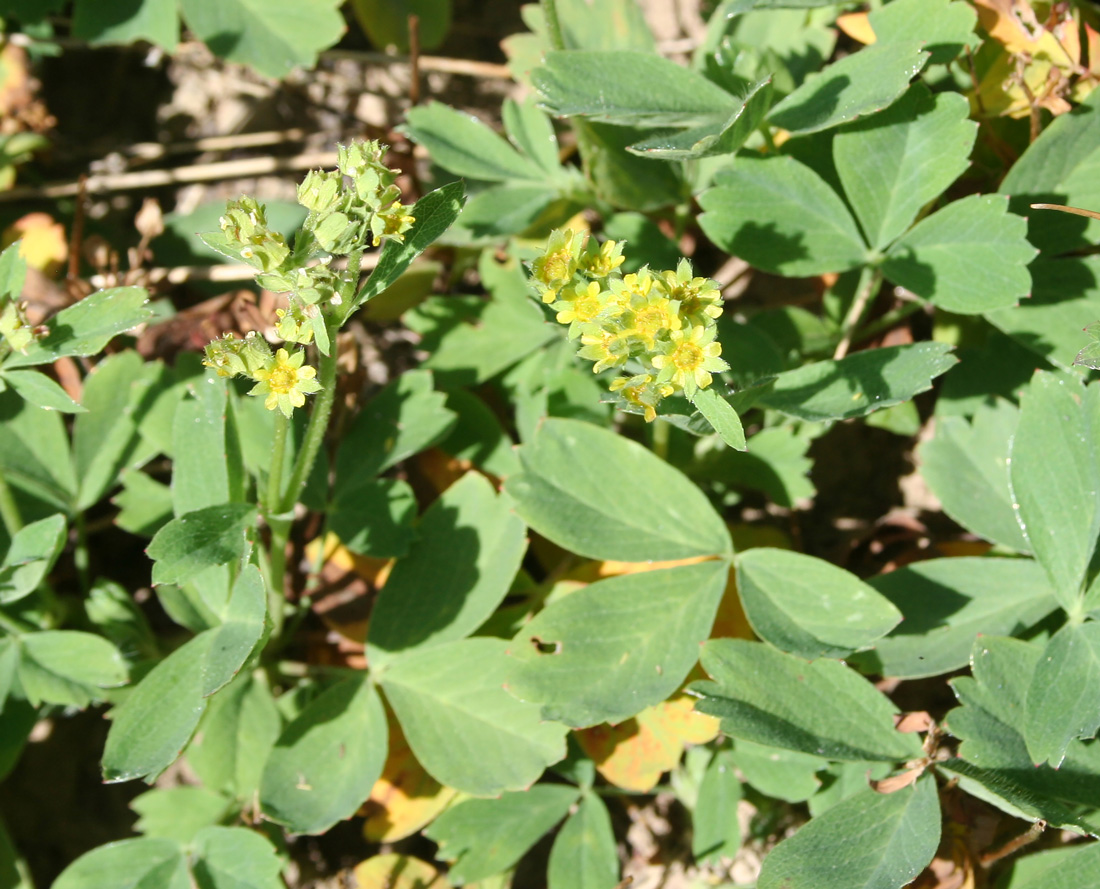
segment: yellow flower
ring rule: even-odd
[[[665,353],[654,356],[652,360],[653,366],[659,370],[657,382],[667,382],[683,390],[690,399],[698,389],[708,388],[712,381],[712,373],[728,369],[728,364],[720,358],[721,344],[712,340],[707,343],[706,338],[714,335],[713,328],[693,327],[672,332]]]
[[[303,366],[304,352],[298,351],[291,355],[284,349],[278,349],[269,367],[255,371],[251,376],[259,381],[249,394],[256,395],[266,395],[265,406],[268,410],[280,409],[288,419],[295,408],[304,406],[306,395],[319,391],[322,386],[315,380],[316,370],[311,366]]]
[[[594,361],[593,372],[598,373],[606,368],[622,366],[629,357],[630,349],[628,341],[618,332],[604,331],[592,325],[591,332],[585,334],[581,337],[582,347],[578,352],[579,357]]]

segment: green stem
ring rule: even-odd
[[[652,425],[653,439],[653,450],[655,454],[667,463],[669,447],[669,440],[671,424],[664,422],[654,422]]]
[[[563,34],[555,0],[542,0],[542,6],[547,28],[547,32],[551,50],[566,50]]]
[[[318,381],[321,387],[314,402],[313,409],[289,482],[278,505],[277,513],[286,514],[292,510],[315,462],[326,432],[336,393],[337,355],[335,345],[336,326],[329,321],[329,330],[332,347],[328,356],[321,355]]]
[[[23,527],[23,523],[20,512],[5,478],[2,470],[0,470],[0,516],[9,536],[13,537]]]
[[[923,303],[915,300],[906,303],[890,311],[859,329],[852,335],[852,343],[857,344],[864,341],[892,328],[907,317],[923,308]]]
[[[266,495],[263,501],[264,511],[270,513],[276,510],[280,502],[282,479],[289,425],[289,419],[280,411],[275,411],[275,426]]]
[[[878,267],[866,265],[861,270],[858,285],[850,307],[842,323],[840,340],[835,349],[833,357],[836,361],[845,357],[852,342],[853,335],[871,299],[881,285],[882,273]]]

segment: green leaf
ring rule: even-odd
[[[1008,464],[1009,451],[1019,418],[1019,410],[1009,402],[997,398],[994,404],[979,406],[969,424],[963,417],[940,417],[936,419],[935,437],[920,444],[917,452],[923,477],[950,517],[979,536],[1018,552],[1027,552],[1031,548],[1025,539],[1012,504]]]
[[[189,29],[217,55],[229,61],[250,65],[262,75],[275,78],[287,77],[294,67],[312,68],[316,64],[318,53],[334,45],[345,32],[344,20],[338,9],[340,0],[220,0],[216,4],[204,0],[179,0],[181,13]]]
[[[720,749],[714,755],[703,776],[692,818],[692,853],[697,862],[719,865],[723,858],[730,859],[735,857],[741,846],[741,833],[737,810],[742,794],[741,783],[738,779],[731,750]]]
[[[66,868],[53,884],[54,889],[148,889],[188,889],[192,886],[183,849],[173,840],[161,838],[137,838],[111,843],[95,848],[81,856]]]
[[[653,53],[627,50],[611,51],[568,50],[546,52],[543,66],[531,72],[532,82],[541,95],[543,107],[558,116],[578,116],[625,125],[666,126],[694,126],[728,119],[738,103],[734,97],[700,74]]]
[[[195,510],[171,521],[157,532],[146,551],[153,562],[153,584],[186,582],[208,567],[230,563],[241,558],[248,546],[247,531],[256,524],[256,507],[242,503],[228,503]]]
[[[898,607],[906,619],[885,638],[878,641],[873,651],[856,654],[850,661],[868,673],[908,679],[942,675],[966,666],[975,640],[979,635],[1010,635],[1024,632],[1058,607],[1042,567],[1034,560],[973,557],[933,559],[917,562],[871,579],[867,582]]]
[[[190,739],[206,706],[203,694],[204,670],[210,639],[205,633],[183,645],[154,667],[127,696],[123,704],[115,709],[104,751],[102,767],[105,780],[112,783],[141,777],[151,781],[178,757]]]
[[[1029,266],[1033,282],[1032,296],[1017,306],[992,311],[985,316],[996,326],[1032,352],[1064,368],[1071,367],[1078,352],[1086,342],[1081,330],[1100,317],[1100,256],[1091,255],[1054,260],[1038,259]]]
[[[1061,254],[1094,246],[1100,238],[1100,221],[1059,212],[1028,209],[1031,203],[1046,202],[1085,208],[1100,208],[1100,182],[1095,172],[1100,156],[1100,95],[1091,93],[1070,113],[1057,116],[1029,146],[1001,183],[1000,193],[1012,196],[1012,210],[1028,216],[1030,241],[1047,254]]]
[[[372,610],[366,653],[373,668],[384,668],[394,657],[466,637],[491,616],[505,596],[519,568],[526,548],[525,525],[514,515],[509,497],[497,495],[488,481],[478,473],[468,473],[446,490],[427,510],[417,527],[418,537],[407,556],[397,561]]]
[[[567,49],[634,49],[655,52],[655,41],[642,10],[633,0],[605,0],[599,4],[592,4],[585,0],[559,0],[558,11],[563,33],[564,42]]]
[[[282,730],[282,721],[270,690],[263,678],[245,673],[229,684],[223,691],[212,698],[200,724],[195,740],[188,746],[187,760],[205,786],[243,801],[251,801],[259,789],[262,773],[268,757]]]
[[[262,774],[260,798],[265,814],[294,833],[323,833],[339,821],[350,818],[366,800],[380,774],[387,755],[388,743],[385,712],[376,691],[364,674],[342,680],[328,689],[310,703],[285,729],[272,750]]]
[[[416,202],[410,213],[416,218],[412,230],[406,233],[403,242],[388,239],[383,248],[378,263],[365,284],[354,299],[349,301],[343,321],[350,316],[354,310],[386,289],[405,271],[415,258],[436,241],[458,217],[465,202],[465,188],[463,182],[453,182],[446,185],[426,195]]]
[[[1100,833],[1100,820],[1095,817],[1096,800],[1100,797],[1100,750],[1095,745],[1070,740],[1061,768],[1056,770],[1048,764],[1034,766],[1022,735],[1026,697],[1043,647],[1018,640],[984,635],[975,641],[971,659],[972,674],[949,681],[961,705],[947,714],[945,725],[950,733],[961,740],[957,758],[941,763],[939,767],[959,778],[961,786],[970,793],[1015,816],[1082,833]]]
[[[699,389],[691,401],[727,446],[743,451],[747,448],[742,423],[735,409],[714,389]]]
[[[59,384],[44,374],[34,370],[13,370],[0,372],[0,381],[7,384],[27,402],[41,408],[71,413],[83,413],[86,409],[71,398]]]
[[[821,559],[785,550],[762,547],[740,553],[736,560],[738,589],[745,612],[758,636],[781,650],[809,659],[821,657],[844,657],[873,643],[900,622],[903,616],[888,600],[852,574]]]
[[[542,722],[539,706],[520,702],[504,690],[508,665],[505,640],[478,638],[450,642],[412,653],[391,663],[381,675],[382,687],[416,758],[438,782],[471,794],[485,796],[528,787],[540,776],[545,767],[565,757],[565,725]]]
[[[172,484],[173,507],[177,517],[196,510],[243,499],[243,473],[241,453],[231,419],[233,412],[228,398],[227,381],[208,370],[201,378],[188,384],[188,389],[194,397],[183,401],[176,407],[173,425],[173,461]]]
[[[502,794],[499,799],[473,799],[464,801],[448,809],[425,830],[425,836],[439,844],[439,858],[453,862],[448,874],[450,880],[460,883],[474,882],[494,875],[511,867],[547,832],[566,815],[578,796],[577,788],[560,784],[538,784],[523,792]]]
[[[0,469],[9,483],[66,512],[70,510],[77,484],[73,471],[67,431],[62,417],[57,411],[46,411],[29,404],[13,391],[0,392],[0,420],[3,424],[4,435],[0,437]]]
[[[751,451],[741,452],[725,449],[710,452],[699,461],[698,478],[761,491],[779,506],[792,507],[799,501],[813,497],[816,490],[807,477],[813,463],[806,455],[813,441],[812,435],[805,431],[796,431],[790,426],[774,426],[758,431],[751,439]]]
[[[533,440],[519,449],[523,472],[507,480],[506,489],[516,502],[517,512],[532,528],[567,549],[590,558],[630,561],[669,560],[705,555],[730,554],[732,547],[725,525],[701,491],[681,473],[637,443],[590,424],[551,417],[540,425]]]
[[[409,16],[416,15],[419,19],[419,46],[422,51],[436,49],[445,39],[451,26],[452,10],[452,0],[353,0],[352,7],[358,21],[374,46],[384,50],[392,46],[401,54],[409,54],[410,29]]]
[[[516,180],[543,181],[546,175],[533,161],[521,155],[503,138],[475,117],[460,112],[443,103],[434,102],[410,108],[407,114],[405,129],[414,141],[426,147],[434,162],[456,175],[490,182],[506,182]]]
[[[407,555],[410,543],[415,539],[416,533],[413,528],[417,507],[416,497],[409,484],[399,479],[383,478],[350,481],[337,486],[336,495],[327,512],[329,529],[338,536],[343,544],[354,553],[382,558],[402,557]]]
[[[811,886],[822,889],[899,889],[912,881],[932,859],[940,840],[941,816],[935,779],[926,774],[912,786],[890,794],[881,794],[869,789],[840,803],[807,823],[793,836],[778,844],[764,861],[757,884],[760,889],[783,889],[795,886]]]
[[[688,690],[702,697],[695,709],[721,718],[723,731],[736,738],[807,753],[831,759],[851,761],[903,761],[920,755],[920,742],[912,735],[899,734],[894,728],[895,706],[866,680],[836,660],[822,659],[811,663],[775,650],[763,643],[737,639],[710,640],[703,648],[702,665],[713,680],[692,683]]]
[[[525,156],[536,163],[545,175],[560,176],[564,171],[559,160],[559,145],[551,121],[536,105],[532,96],[520,104],[511,98],[505,99],[502,108],[502,116],[504,127],[510,141]]]
[[[732,154],[739,150],[760,126],[772,103],[771,77],[757,81],[748,88],[742,101],[724,121],[719,119],[710,124],[648,138],[628,147],[629,151],[640,156],[670,160],[693,160]]]
[[[962,314],[975,314],[1013,305],[1030,294],[1031,280],[1027,267],[1037,252],[1026,240],[1025,224],[1021,218],[1008,212],[1007,199],[996,195],[972,195],[950,204],[920,222],[892,246],[882,267],[887,277],[943,309]]]
[[[534,617],[510,643],[506,682],[508,691],[521,700],[541,704],[543,718],[582,728],[604,722],[616,724],[673,695],[698,660],[699,646],[707,639],[726,585],[729,566],[724,560],[713,561],[621,576],[599,581],[554,602]]]
[[[171,488],[138,470],[124,470],[120,477],[122,490],[112,498],[111,502],[120,509],[114,523],[124,530],[136,535],[150,538],[165,524],[171,520],[173,513]]]
[[[1087,571],[1100,533],[1100,457],[1096,450],[1100,428],[1100,386],[1083,387],[1078,378],[1039,371],[1021,397],[1020,420],[1011,444],[1009,474],[1019,522],[1031,550],[1046,570],[1058,600],[1064,608],[1074,609],[1080,601]]]
[[[965,97],[956,93],[940,93],[934,96],[923,83],[918,82],[885,111],[843,127],[833,140],[833,153],[838,174],[868,241],[875,249],[883,249],[906,230],[926,204],[938,196],[967,169],[978,126],[969,119],[969,107]]]
[[[22,253],[21,243],[17,241],[4,249],[0,254],[0,294],[17,300],[21,297],[25,282],[28,267],[27,262]]]
[[[454,389],[447,393],[447,408],[457,415],[457,422],[446,438],[439,445],[440,449],[458,460],[469,461],[484,472],[500,478],[506,477],[520,470],[520,464],[514,449],[514,443],[491,408],[479,397],[463,389]]]
[[[141,414],[150,406],[152,393],[150,388],[159,370],[156,365],[146,365],[135,351],[127,351],[105,358],[84,381],[83,402],[87,411],[74,421],[73,440],[73,459],[80,486],[76,508],[85,509],[93,505],[116,483],[123,468],[146,462],[156,452],[139,437],[137,425]]]
[[[33,593],[52,568],[65,543],[67,526],[64,515],[58,514],[26,525],[15,534],[0,565],[0,605],[17,601]]]
[[[223,622],[203,635],[209,636],[209,646],[204,665],[202,695],[208,698],[228,683],[236,676],[263,635],[267,610],[267,600],[265,584],[257,565],[249,564],[242,569],[233,586],[228,603],[219,616]]]
[[[74,5],[72,25],[72,35],[93,45],[114,44],[129,44],[147,40],[171,53],[178,47],[180,27],[176,0],[143,0],[139,3],[99,3],[94,0],[79,0]]]
[[[48,630],[26,634],[21,639],[23,654],[19,672],[19,678],[28,699],[36,706],[43,702],[83,708],[92,700],[101,700],[104,696],[97,690],[122,686],[127,682],[128,674],[126,663],[118,649],[106,639],[90,633],[68,630]]]
[[[922,50],[924,39],[910,36],[903,40],[889,43],[876,43],[830,64],[819,73],[808,76],[802,85],[775,106],[769,116],[770,123],[794,133],[817,132],[885,109],[906,91],[911,79],[919,73],[929,59],[929,53]]]
[[[819,757],[784,749],[757,744],[741,739],[735,742],[732,759],[745,781],[762,794],[792,803],[804,802],[818,791],[822,783],[816,774],[827,767],[828,761]],[[868,768],[866,763],[853,764],[860,770],[861,788],[866,785]],[[888,770],[885,764],[879,765]]]
[[[588,167],[589,177],[598,197],[622,210],[651,211],[682,201],[686,192],[681,167],[661,160],[635,156],[628,151],[629,147],[639,141],[646,132],[636,128],[592,122],[585,119],[574,119],[572,123]]]
[[[447,387],[472,386],[482,383],[535,352],[545,343],[559,339],[560,334],[555,325],[547,323],[543,313],[529,297],[526,276],[518,262],[497,263],[491,251],[485,250],[478,266],[483,285],[489,292],[489,298],[458,296],[432,297],[404,317],[407,325],[422,335],[421,348],[431,353],[424,366],[434,371],[441,384]]]
[[[202,889],[282,889],[285,885],[281,877],[283,865],[280,855],[270,841],[259,832],[242,827],[227,827],[211,826],[199,831],[195,837],[192,846],[196,860],[193,866],[197,885]]]
[[[1100,843],[1070,846],[1032,854],[1014,861],[1009,876],[1001,885],[1001,889],[1100,889]]]
[[[433,389],[433,373],[423,370],[413,370],[400,375],[379,392],[363,407],[343,437],[336,461],[336,489],[351,485],[360,485],[389,468],[440,441],[452,428],[456,417],[444,406],[446,395]]]
[[[1082,624],[1066,624],[1049,640],[1033,674],[1026,698],[1024,734],[1033,763],[1040,764],[1048,760],[1055,769],[1062,764],[1070,740],[1094,738],[1100,726],[1100,622],[1090,621]]]
[[[839,360],[821,361],[779,374],[772,385],[758,398],[758,403],[798,419],[816,421],[859,417],[878,409],[901,403],[930,388],[932,379],[950,369],[956,362],[949,344],[934,341],[860,351]]]
[[[757,157],[742,154],[715,176],[715,187],[703,193],[699,201],[705,211],[699,223],[712,242],[760,269],[785,276],[807,276],[856,268],[866,260],[867,250],[856,224],[843,202],[828,184],[811,169],[789,156]]]
[[[974,8],[966,3],[953,0],[896,0],[877,8],[869,16],[869,22],[878,41],[885,44],[895,44],[918,34],[925,40],[924,48],[930,52],[929,65],[947,64],[960,54],[974,36],[973,32],[977,18]]]
[[[601,798],[593,793],[585,793],[577,809],[566,821],[557,835],[550,853],[547,876],[549,889],[610,889],[617,883],[620,871],[616,843],[607,809]]]
[[[14,353],[4,360],[5,369],[51,363],[61,357],[93,355],[101,351],[113,337],[151,318],[152,310],[147,307],[149,293],[142,287],[119,287],[94,293],[72,306],[63,310],[47,322],[48,335],[30,344],[24,353]]]
[[[113,582],[100,577],[92,586],[84,606],[87,617],[94,627],[124,653],[129,660],[152,659],[157,656],[157,649],[152,630],[142,610],[129,590]]]
[[[532,229],[543,231],[571,216],[576,205],[561,197],[560,190],[541,184],[513,182],[487,188],[474,195],[465,206],[459,221],[459,226],[468,230],[472,238],[485,238],[522,233]]]
[[[140,817],[133,829],[148,837],[162,837],[182,843],[190,843],[199,830],[216,824],[229,814],[231,800],[220,794],[203,787],[193,786],[179,786],[151,790],[136,796],[129,805]]]

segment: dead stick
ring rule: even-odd
[[[420,50],[419,27],[419,15],[408,15],[410,81],[409,92],[410,103],[413,107],[419,104],[420,94]]]
[[[168,143],[144,142],[136,143],[116,149],[124,157],[150,161],[170,155],[264,147],[303,140],[307,133],[306,129],[296,128],[283,131],[268,131],[211,137]]]
[[[306,153],[287,158],[261,157],[194,165],[167,170],[156,170],[87,176],[87,191],[100,193],[152,188],[178,184],[256,176],[336,165],[337,152],[326,151]],[[0,193],[0,201],[47,199],[74,196],[80,192],[80,181],[33,187],[19,187]]]
[[[77,181],[78,191],[77,199],[75,203],[73,224],[70,237],[67,277],[69,281],[74,281],[79,277],[80,265],[80,255],[83,239],[83,229],[86,206],[86,175],[81,175]]]

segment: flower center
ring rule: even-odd
[[[692,371],[701,366],[704,361],[704,355],[702,349],[696,345],[689,343],[683,343],[675,351],[672,357],[673,363],[679,370],[686,371]]]
[[[268,382],[270,389],[277,394],[288,394],[296,389],[298,373],[297,369],[289,366],[281,365],[272,370]]]

